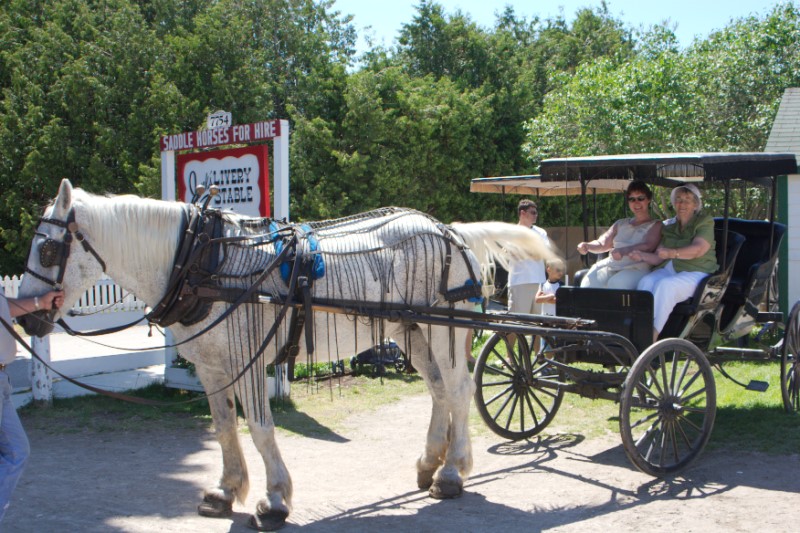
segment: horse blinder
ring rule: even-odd
[[[62,241],[58,241],[48,238],[41,246],[39,250],[39,261],[42,267],[49,268],[56,266],[60,266],[64,260],[68,249],[68,244]]]

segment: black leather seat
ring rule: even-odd
[[[722,299],[724,307],[721,324],[728,324],[740,308],[744,307],[747,313],[754,317],[758,311],[758,306],[765,298],[778,256],[780,245],[786,231],[786,225],[779,223],[771,224],[767,221],[735,219],[731,218],[728,223],[729,230],[742,234],[747,239],[735,261],[727,288]]]

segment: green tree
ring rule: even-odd
[[[57,2],[13,2],[0,12],[4,43],[0,57],[0,79],[3,98],[0,104],[0,180],[5,191],[0,212],[0,241],[7,252],[0,261],[0,269],[7,271],[21,260],[32,224],[43,202],[54,192],[61,177],[69,177],[77,184],[93,190],[116,192],[129,191],[137,176],[140,161],[148,159],[155,145],[150,117],[140,113],[140,105],[147,100],[153,58],[157,52],[152,36],[138,12],[123,0],[110,0],[98,4],[74,0]]]

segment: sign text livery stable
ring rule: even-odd
[[[280,135],[280,122],[276,120],[237,125],[204,130],[161,136],[161,152],[188,150],[234,144],[250,143],[272,139]]]
[[[270,217],[269,196],[268,150],[265,144],[246,147],[178,154],[177,159],[178,174],[177,172],[178,199],[189,203],[197,191],[197,186],[202,185],[207,191],[212,185],[217,186],[218,194],[213,197],[211,205],[217,208],[231,210],[241,214],[256,217]]]

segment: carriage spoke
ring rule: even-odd
[[[672,449],[674,460],[677,463],[680,459],[680,454],[676,428],[679,426],[675,423],[670,423],[670,440],[672,445]]]
[[[667,375],[666,362],[664,353],[661,353],[659,359],[659,363],[662,379],[661,383],[663,384],[665,394],[671,392],[669,388],[669,381]]]
[[[496,423],[508,406],[509,402],[513,399],[513,395],[509,395],[502,404],[496,411],[492,418]],[[514,407],[512,406],[511,410],[513,411]]]
[[[681,400],[682,399],[684,403],[688,403],[688,402],[696,397],[701,394],[705,394],[706,390],[705,387],[703,387],[685,396],[681,396]]]
[[[518,400],[518,395],[512,394],[510,398],[513,400],[512,403],[510,410],[509,408],[508,417],[506,421],[505,428],[507,431],[511,424]]]
[[[697,379],[702,377],[702,372],[698,369],[694,374],[682,388],[678,391],[676,391],[676,395],[680,397],[684,397],[687,392],[694,384]]]
[[[662,433],[659,422],[657,420],[646,432],[642,437],[637,444],[637,448],[641,444],[645,442],[645,438],[649,445],[644,456],[647,461],[651,461],[652,455],[658,443],[659,437]]]
[[[691,362],[691,358],[686,358],[682,366],[680,376],[674,386],[673,391],[678,391],[681,387],[681,385],[686,377],[687,373],[689,370]]]
[[[676,359],[673,359],[671,366],[671,372],[669,389],[673,394],[677,390],[676,381],[677,375],[678,363]]]
[[[509,386],[504,389],[504,390],[497,393],[491,398],[486,402],[486,405],[489,405],[493,403],[497,400],[505,396],[508,396],[508,392],[513,391],[513,386]],[[506,402],[507,403],[508,399]]]
[[[680,432],[683,437],[685,444],[690,447],[692,441],[686,431],[686,426],[693,430],[697,433],[701,433],[701,428],[699,427],[690,420],[683,416],[679,418],[677,426],[680,430]]]
[[[638,391],[647,395],[657,402],[661,399],[661,396],[652,391],[650,387],[644,382],[640,381],[637,385],[637,391]]]
[[[658,379],[658,376],[654,369],[650,365],[647,369],[647,373],[651,379],[651,383],[655,386],[658,392],[658,397],[660,398],[665,396],[665,392],[664,392]]]
[[[700,432],[702,431],[701,427],[697,425],[693,422],[684,416],[681,416],[680,419],[684,421],[690,426],[697,431]]]
[[[655,419],[651,425],[646,429],[644,431],[640,437],[635,443],[638,448],[645,440],[652,440],[651,435],[653,431],[657,431],[657,427],[661,420],[657,413],[654,413]],[[649,419],[651,419],[654,417],[650,416]]]
[[[526,389],[525,394],[526,399],[530,407],[532,413],[535,411],[533,406],[530,402],[531,396],[537,405],[538,404],[542,411],[546,414],[549,412],[547,407],[542,403],[537,394],[529,389]]]
[[[631,428],[635,428],[660,416],[660,414],[657,410],[657,408],[653,407],[654,412],[640,419],[636,423],[631,424]]]

